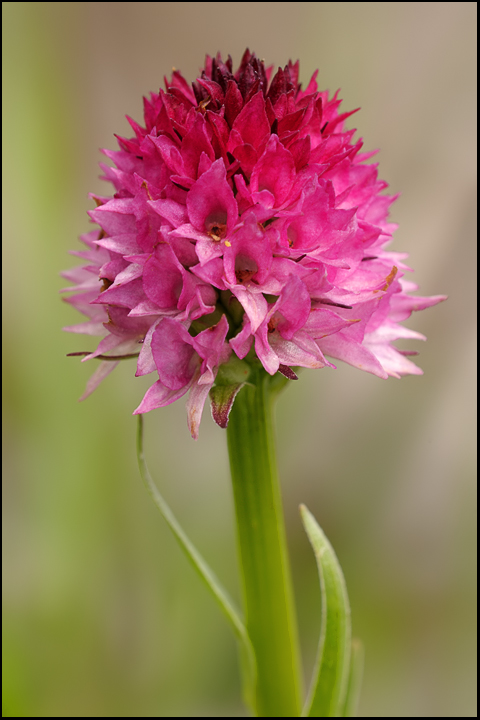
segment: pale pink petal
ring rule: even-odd
[[[105,335],[106,330],[103,323],[86,322],[76,325],[66,326],[62,328],[64,331],[95,336],[101,336]]]
[[[139,357],[137,363],[137,367],[136,376],[142,376],[150,373],[154,371],[156,367],[151,347],[152,335],[160,321],[156,321],[150,328],[147,333],[141,346]]]
[[[193,339],[185,328],[179,322],[165,317],[157,326],[152,336],[151,345],[152,352],[160,379],[165,386],[173,390],[177,390],[189,384],[199,364],[199,358],[192,345]]]
[[[265,318],[268,308],[268,304],[263,295],[241,285],[236,285],[230,288],[232,292],[237,298],[243,307],[248,318],[251,324],[252,332],[255,332]]]
[[[213,163],[207,171],[203,173],[187,194],[187,208],[190,222],[198,231],[215,236],[215,228],[222,228],[220,240],[229,235],[237,220],[238,210],[232,189],[226,180],[226,172],[223,160],[219,159]]]
[[[81,401],[85,400],[98,386],[106,376],[110,374],[115,368],[118,364],[118,362],[108,361],[102,361],[99,365],[96,370],[93,374],[89,379],[87,383],[85,391],[79,399]]]
[[[341,332],[340,332],[317,341],[318,345],[324,354],[343,361],[353,366],[382,378],[385,379],[389,376],[373,353],[368,349],[360,344],[349,339],[343,336]]]
[[[166,406],[174,402],[186,394],[189,388],[189,385],[173,390],[163,385],[160,380],[158,381],[148,389],[141,403],[135,410],[133,414],[140,414],[148,412],[154,409]]]
[[[194,383],[190,391],[186,406],[187,410],[188,426],[191,434],[194,439],[198,439],[198,431],[205,402],[213,383],[213,380],[212,383],[200,385],[198,383]]]
[[[247,321],[241,331],[233,338],[229,342],[234,351],[239,358],[242,359],[247,355],[250,350],[254,336],[251,331],[251,323]]]
[[[273,333],[269,339],[272,348],[275,352],[280,363],[289,366],[297,366],[311,368],[321,368],[331,364],[327,362],[318,346],[306,332],[298,331],[291,340],[286,340],[277,333]]]
[[[381,344],[377,343],[371,344],[365,342],[365,347],[369,349],[381,364],[384,370],[391,376],[399,378],[403,375],[410,374],[422,375],[423,371],[410,360],[399,352],[393,347],[386,344]]]

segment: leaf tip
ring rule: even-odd
[[[299,506],[300,515],[303,523],[305,525],[309,520],[313,518],[312,514],[310,512],[307,507],[303,502]]]

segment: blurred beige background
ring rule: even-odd
[[[115,148],[113,133],[127,134],[126,113],[142,121],[142,95],[157,89],[174,65],[193,81],[206,53],[230,53],[237,64],[246,45],[272,65],[300,58],[303,83],[318,66],[320,88],[341,89],[344,110],[362,107],[353,120],[368,149],[380,148],[380,174],[400,196],[391,215],[400,225],[393,249],[408,252],[423,294],[449,294],[449,301],[414,317],[407,324],[428,336],[418,359],[425,376],[383,381],[340,364],[336,371],[306,371],[278,404],[278,445],[306,674],[311,672],[319,625],[319,593],[314,561],[298,520],[298,504],[305,501],[329,535],[344,568],[353,609],[354,632],[366,645],[366,667],[360,714],[365,717],[475,717],[475,250],[476,3],[45,3],[3,2],[4,52],[4,717],[93,717],[242,716],[235,643],[224,620],[170,536],[142,486],[136,467],[133,412],[150,381],[134,378],[134,366],[124,362],[84,404],[76,403],[93,368],[64,355],[91,347],[90,340],[60,332],[61,327],[78,321],[73,310],[59,301],[60,271],[76,263],[66,251],[79,248],[76,237],[88,229],[89,191],[107,192],[98,178],[99,147]],[[162,490],[193,539],[237,597],[233,514],[224,434],[205,412],[198,443],[189,438],[183,400],[147,416],[147,457]]]

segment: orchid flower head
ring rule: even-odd
[[[304,90],[299,82],[299,63],[289,63],[275,72],[247,49],[235,73],[231,58],[209,57],[191,87],[176,69],[160,91],[144,100],[144,126],[128,118],[134,134],[130,139],[117,136],[119,150],[103,152],[113,165],[101,164],[104,179],[113,186],[113,195],[94,198],[98,207],[88,213],[97,227],[81,238],[87,250],[77,253],[86,264],[63,274],[71,283],[67,300],[89,319],[65,330],[102,337],[97,349],[83,359],[101,358],[101,364],[87,386],[86,398],[124,356],[138,355],[136,375],[154,374],[156,379],[134,413],[142,413],[170,404],[189,392],[187,404],[189,429],[196,439],[205,399],[210,395],[214,419],[224,428],[236,394],[246,381],[252,364],[261,364],[267,373],[296,378],[295,368],[334,367],[328,358],[340,360],[383,378],[423,373],[406,354],[391,343],[400,338],[426,339],[399,324],[413,312],[437,304],[444,296],[420,297],[409,294],[418,288],[404,278],[406,255],[387,250],[396,226],[387,217],[395,197],[384,194],[387,184],[377,178],[377,165],[367,162],[374,153],[361,153],[362,144],[344,124],[351,113],[341,113],[339,97],[317,89],[316,72]]]

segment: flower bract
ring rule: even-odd
[[[176,69],[163,89],[144,100],[144,126],[128,118],[134,137],[118,137],[119,150],[103,152],[113,164],[101,164],[104,179],[114,186],[113,196],[92,196],[98,206],[88,214],[98,227],[81,238],[87,249],[76,253],[86,264],[63,274],[73,285],[65,290],[74,292],[67,300],[89,319],[66,330],[103,337],[97,348],[83,359],[103,358],[87,387],[87,396],[125,355],[138,354],[136,376],[154,373],[156,379],[135,411],[140,414],[171,403],[188,393],[188,423],[196,439],[204,403],[211,394],[214,418],[224,427],[235,395],[248,377],[248,366],[259,362],[270,375],[280,372],[295,379],[295,368],[331,368],[334,358],[383,378],[423,372],[392,342],[400,338],[425,339],[420,334],[399,324],[413,312],[438,303],[445,296],[423,297],[409,295],[417,286],[404,278],[406,255],[387,250],[396,226],[387,219],[394,197],[383,193],[388,184],[378,179],[376,163],[368,162],[374,153],[361,153],[362,143],[344,125],[351,112],[341,113],[339,97],[317,89],[316,72],[304,90],[298,80],[299,64],[290,62],[275,73],[247,49],[235,73],[231,58],[207,57],[199,78],[190,86]]]

